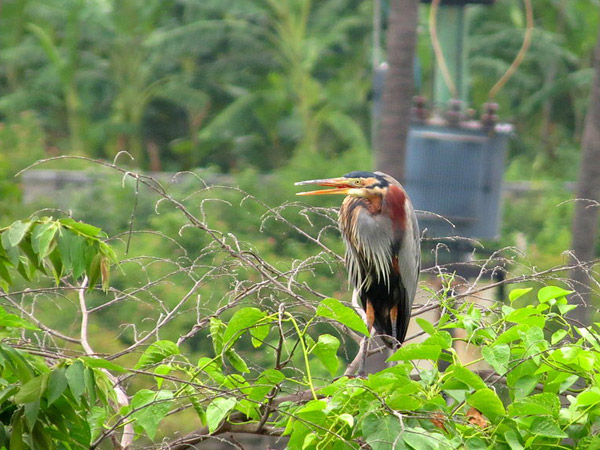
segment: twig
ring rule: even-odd
[[[80,328],[81,344],[87,356],[96,357],[95,353],[88,342],[88,325],[89,313],[86,304],[85,293],[88,283],[88,278],[86,275],[79,288],[79,299],[81,315],[82,315]],[[121,386],[117,377],[116,377],[106,369],[100,369],[112,383],[117,397],[117,402],[120,407],[125,407],[129,406],[129,398],[124,390]],[[122,450],[126,450],[133,443],[134,433],[133,424],[128,423],[123,426],[123,431],[119,445]]]

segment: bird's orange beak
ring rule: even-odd
[[[350,184],[351,180],[344,178],[332,178],[328,179],[324,179],[310,180],[298,182],[295,183],[296,186],[311,185],[330,187],[335,189],[327,189],[295,193],[297,195],[306,196],[307,195],[316,195],[333,194],[346,195],[350,189],[356,188],[356,185]]]

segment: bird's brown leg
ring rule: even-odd
[[[397,349],[399,346],[399,342],[397,338],[397,324],[398,310],[398,306],[394,305],[390,310],[389,314],[391,323],[392,335],[394,345],[394,349]]]
[[[361,362],[357,374],[360,377],[364,377],[366,374],[366,361],[369,349],[370,337],[365,337],[362,344],[362,353]],[[366,302],[366,311],[365,309],[366,317],[367,327],[372,336],[375,329],[373,327],[374,323],[374,319],[375,313],[371,301],[367,299]]]

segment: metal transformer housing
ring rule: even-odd
[[[508,138],[512,132],[510,125],[496,125],[495,130],[486,130],[481,127],[453,127],[423,124],[413,124],[408,135],[404,185],[413,202],[415,209],[420,210],[419,221],[421,230],[426,229],[426,236],[435,237],[458,236],[469,238],[493,239],[499,236],[502,183]]]

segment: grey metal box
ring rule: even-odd
[[[481,128],[448,127],[444,126],[414,124],[409,131],[404,185],[417,210],[425,211],[434,214],[419,214],[419,222],[421,230],[427,228],[426,236],[455,236],[490,239],[497,237],[499,233],[501,192],[507,141],[511,131],[510,125],[491,133]],[[454,226],[434,215],[440,215],[451,221]]]

